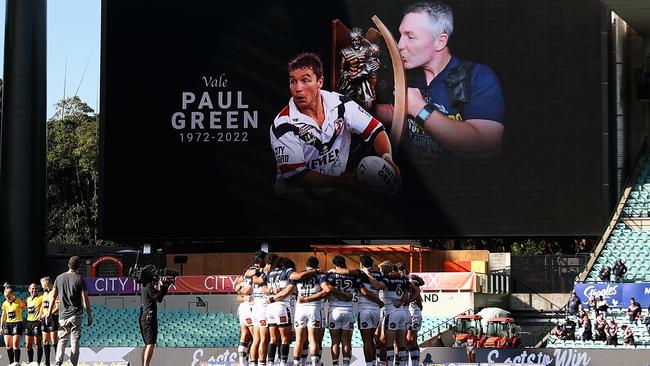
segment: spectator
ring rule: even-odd
[[[579,306],[581,302],[579,298],[577,296],[575,292],[576,291],[571,291],[570,298],[567,303],[567,310],[568,314],[572,316],[576,316],[578,312],[578,306]]]
[[[578,327],[579,326],[581,326],[584,318],[588,318],[589,317],[589,313],[586,311],[582,305],[583,304],[579,304],[578,308],[578,312],[576,316],[577,318]]]
[[[613,275],[614,274],[615,278],[615,282],[619,282],[623,281],[624,278],[627,271],[627,268],[620,258],[618,259],[615,264],[612,270]]]
[[[610,282],[611,280],[611,268],[608,266],[607,266],[600,270],[599,276],[600,280],[604,282]]]
[[[550,334],[559,340],[564,340],[566,339],[566,335],[564,329],[564,328],[561,324],[557,324],[555,328],[554,327]]]
[[[594,313],[593,314],[594,319],[598,316],[597,303],[597,301],[595,295],[592,294],[590,298],[589,297],[588,306],[590,311]]]
[[[625,345],[628,346],[634,347],[634,335],[631,327],[629,327],[626,325],[622,325],[623,335],[623,340]]]
[[[571,318],[567,318],[564,324],[563,323],[564,335],[566,340],[575,340],[575,334],[576,324]]]
[[[598,316],[600,312],[602,312],[604,316],[605,315],[609,307],[608,306],[606,300],[605,301],[602,295],[598,298],[596,305],[597,312],[596,315]]]
[[[605,341],[606,339],[606,332],[605,330],[607,325],[605,320],[603,314],[602,314],[597,317],[597,318],[595,322],[595,340],[598,341]]]
[[[635,325],[639,324],[637,323],[641,318],[641,314],[642,310],[640,306],[640,304],[635,301],[634,297],[630,298],[630,305],[627,310],[627,313],[629,320],[630,323],[634,323]]]
[[[582,325],[584,329],[581,338],[583,342],[586,341],[591,341],[592,339],[592,327],[591,320],[587,317],[583,317],[582,320]]]
[[[646,325],[646,329],[649,335],[650,335],[650,307],[649,305],[648,312],[649,315],[645,317],[644,322],[645,327]]]
[[[617,345],[618,339],[617,341],[617,336],[618,326],[613,317],[610,317],[606,324],[605,328],[607,345]]]

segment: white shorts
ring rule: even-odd
[[[380,309],[375,309],[369,308],[367,309],[360,309],[358,319],[358,329],[375,329],[381,323],[381,318]]]
[[[281,302],[275,302],[267,305],[266,310],[267,324],[281,326],[292,325],[291,311],[289,309],[289,305],[285,303]]]
[[[408,312],[401,309],[397,309],[395,310],[385,311],[384,315],[383,324],[383,329],[392,331],[407,330],[409,325],[409,319],[410,317]]]
[[[310,306],[296,306],[295,318],[294,323],[294,328],[298,329],[307,327],[310,328],[322,328],[322,312],[320,307]]]
[[[252,309],[253,321],[255,326],[262,327],[267,327],[266,309],[267,305],[264,303],[258,302],[253,305]]]
[[[350,330],[354,329],[354,316],[352,308],[344,308],[336,307],[329,309],[328,318],[328,329],[341,329]]]
[[[422,323],[422,315],[421,311],[409,311],[410,315],[409,330],[416,331],[416,332],[420,330]]]
[[[250,303],[245,302],[240,304],[238,308],[238,315],[241,327],[242,326],[253,326],[253,320],[252,307]]]

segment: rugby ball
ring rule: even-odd
[[[373,192],[388,193],[395,193],[399,188],[399,181],[396,173],[392,166],[385,160],[376,156],[369,156],[362,159],[359,163],[356,172],[356,177],[361,186]]]

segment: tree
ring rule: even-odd
[[[75,96],[64,99],[57,103],[55,116],[48,121],[47,152],[47,182],[48,214],[47,231],[48,243],[99,244],[97,238],[97,207],[98,147],[97,141],[98,119],[92,108]]]

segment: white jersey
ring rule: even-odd
[[[361,284],[359,278],[344,275],[340,275],[335,273],[327,273],[327,281],[332,287],[336,288],[341,292],[346,293],[350,293],[356,295]],[[329,311],[331,312],[333,308],[348,308],[351,310],[353,307],[353,301],[348,301],[342,300],[333,295],[329,295]]]
[[[267,296],[263,293],[263,289],[264,285],[260,285],[253,283],[253,290],[252,292],[253,304],[265,305],[266,303],[266,298]],[[263,280],[265,278],[263,274],[262,276]]]
[[[269,289],[272,289],[275,294],[279,293],[294,282],[289,279],[289,277],[293,270],[287,270],[280,268],[275,268],[268,273],[265,277],[266,282]],[[295,301],[295,297],[293,293],[276,302],[282,303],[288,307],[292,307]]]
[[[321,285],[322,283],[326,282],[326,274],[318,272],[312,276],[299,281],[295,281],[296,286],[297,290],[297,295],[300,297],[307,297],[318,293],[322,290]],[[320,309],[322,303],[320,299],[319,300],[302,303],[297,303],[295,307],[315,307]]]
[[[254,284],[252,278],[250,277],[244,277],[242,282],[240,286],[241,286],[242,289],[249,287],[250,287],[254,288]],[[245,303],[249,304],[251,307],[254,303],[254,296],[250,296],[248,301],[244,302]],[[250,267],[246,270],[253,270],[258,269],[255,267]]]
[[[325,117],[323,124],[319,126],[313,119],[301,113],[291,98],[289,104],[276,117],[270,130],[271,143],[276,159],[277,166],[276,193],[282,193],[286,192],[285,180],[306,171],[314,171],[325,175],[340,176],[345,170],[349,156],[352,133],[360,135],[364,141],[369,142],[383,129],[382,124],[349,98],[336,93],[321,90]]]
[[[367,291],[373,294],[378,297],[380,291],[374,288],[369,281],[365,272],[361,272],[360,281],[361,279],[361,285],[364,286]],[[368,308],[373,309],[379,309],[379,305],[364,296],[359,296],[359,300],[358,303],[359,309],[364,309]],[[375,279],[380,282],[384,282],[384,277],[382,273],[374,270],[370,269],[370,273],[373,277]]]
[[[398,278],[392,279],[387,275],[385,280],[386,288],[380,291],[380,298],[384,303],[384,308],[385,312],[388,312],[397,310],[401,310],[401,308],[395,308],[394,303],[401,299],[404,293],[408,288],[408,281],[405,277],[401,276]]]

